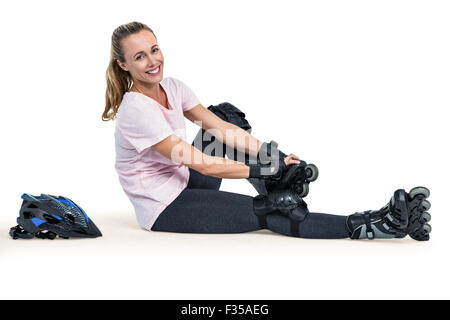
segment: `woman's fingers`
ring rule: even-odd
[[[293,165],[291,164],[296,164],[300,163],[299,159],[300,158],[292,154],[291,154],[284,159],[286,166]]]
[[[299,159],[300,161],[299,157],[293,154],[290,154],[290,160],[294,161],[294,163],[299,163]]]

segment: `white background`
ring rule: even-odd
[[[153,1],[2,1],[0,5],[1,61],[1,137],[0,298],[55,298],[218,299],[449,298],[449,188],[448,109],[450,105],[450,4],[446,1]],[[153,29],[165,57],[165,76],[180,79],[192,89],[205,107],[227,101],[244,111],[253,128],[253,135],[263,141],[276,140],[282,152],[295,154],[319,167],[320,177],[311,187],[307,199],[311,211],[346,215],[383,206],[396,189],[425,185],[431,190],[432,241],[421,243],[410,239],[367,241],[335,240],[309,240],[280,236],[267,231],[230,235],[206,235],[151,233],[139,228],[130,202],[122,190],[114,169],[114,123],[100,121],[104,107],[105,73],[109,59],[111,34],[118,25],[133,21],[143,22]],[[92,240],[11,240],[7,233],[18,215],[23,192],[34,194],[46,193],[69,196],[83,208],[103,232],[103,237]],[[253,195],[257,193],[246,180],[225,180],[221,190]],[[187,120],[189,142],[199,129]]]

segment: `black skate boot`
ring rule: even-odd
[[[431,206],[429,202],[425,200],[429,195],[429,189],[422,187],[417,187],[412,189],[409,193],[402,189],[396,190],[389,203],[378,211],[371,210],[350,215],[347,219],[347,225],[351,239],[363,239],[367,238],[371,240],[378,238],[403,238],[409,235],[416,240],[422,241],[429,240],[429,234],[431,231],[431,227],[428,223],[431,219],[430,213],[426,212]]]

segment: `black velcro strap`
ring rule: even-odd
[[[261,165],[257,164],[248,164],[249,168],[249,178],[261,178]]]
[[[258,219],[259,224],[263,229],[267,228],[267,214],[272,212],[272,211],[268,206],[266,202],[267,201],[267,197],[262,195],[259,195],[253,198],[253,204],[254,212]]]
[[[262,216],[257,216],[258,220],[258,222],[260,226],[262,229],[266,229],[267,227],[267,215],[260,215]]]
[[[299,228],[300,223],[304,221],[309,213],[306,203],[302,200],[302,205],[291,210],[289,218],[291,222],[291,233],[293,236],[300,237]]]
[[[364,215],[365,222],[366,226],[366,232],[368,239],[373,240],[375,237],[375,235],[371,226],[370,217],[370,212],[366,212]]]
[[[291,234],[296,237],[300,237],[299,230],[299,226],[301,221],[291,219]]]

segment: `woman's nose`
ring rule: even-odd
[[[157,64],[156,58],[153,58],[149,56],[148,59],[148,67],[151,68],[156,66]]]

